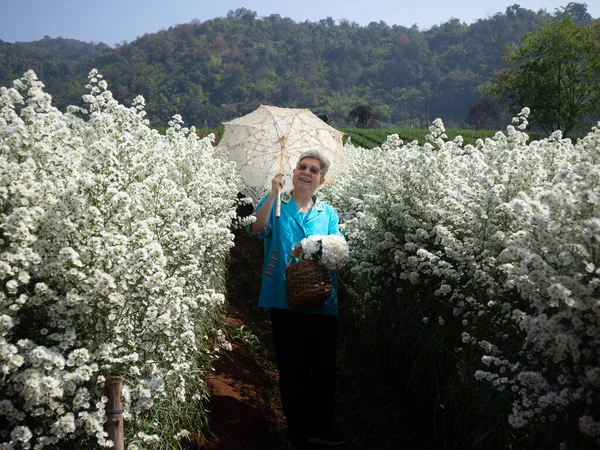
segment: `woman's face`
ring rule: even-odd
[[[324,183],[325,179],[321,176],[321,164],[319,160],[315,158],[305,158],[298,162],[296,167],[293,172],[292,183],[295,189],[307,190],[313,192]]]

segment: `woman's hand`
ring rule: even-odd
[[[291,257],[296,258],[300,258],[300,257],[302,254],[302,247],[295,247],[290,254]]]
[[[250,225],[250,230],[254,233],[263,228],[268,223],[270,216],[272,207],[279,194],[280,189],[285,185],[285,175],[282,173],[277,173],[272,180],[272,188],[270,194],[260,209],[259,209],[253,213],[257,220]]]
[[[280,189],[282,189],[285,183],[285,175],[282,173],[277,173],[272,180],[272,186],[271,193],[275,195],[279,193]]]

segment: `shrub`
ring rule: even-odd
[[[550,138],[527,144],[528,136],[520,131],[526,124],[526,109],[505,132],[468,146],[459,137],[448,142],[441,121],[434,121],[428,143],[403,146],[395,134],[380,148],[369,150],[348,146],[355,169],[337,178],[326,191],[337,208],[353,255],[353,282],[358,298],[356,308],[367,326],[366,335],[386,335],[403,346],[395,348],[396,356],[424,360],[415,342],[434,341],[443,355],[453,355],[443,367],[454,372],[437,371],[437,362],[412,378],[429,377],[437,388],[430,397],[447,406],[449,397],[462,406],[458,415],[447,417],[456,423],[462,419],[462,448],[473,448],[485,441],[533,448],[560,442],[592,447],[599,443],[600,426],[597,408],[600,392],[600,237],[600,128],[596,128],[577,144],[555,132]],[[481,405],[481,382],[490,385],[498,401],[495,406]],[[465,392],[464,383],[470,384],[471,397],[453,397],[453,391]],[[472,424],[487,421],[486,431]]]
[[[178,447],[177,439],[188,434],[183,428],[202,424],[205,370],[211,358],[223,296],[224,259],[234,240],[229,228],[235,215],[236,181],[233,166],[214,160],[209,139],[200,140],[193,129],[184,128],[180,117],[175,116],[163,137],[148,127],[143,98],[138,97],[130,109],[120,105],[113,98],[100,74],[91,71],[83,108],[71,107],[63,114],[51,105],[51,99],[31,70],[11,88],[0,88],[0,304],[0,335],[2,448],[88,448],[110,445],[103,430],[105,402],[102,392],[105,375],[123,375],[126,441],[130,447]],[[192,416],[178,414],[186,408]]]

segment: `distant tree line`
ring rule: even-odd
[[[337,23],[330,17],[316,22],[297,22],[275,14],[259,18],[255,12],[242,8],[228,12],[227,17],[175,26],[114,47],[60,38],[13,44],[0,41],[0,86],[7,86],[29,69],[34,69],[60,109],[80,102],[89,70],[96,68],[104,75],[114,96],[127,105],[138,95],[145,96],[149,120],[154,126],[165,125],[174,114],[181,114],[187,124],[199,127],[217,127],[221,122],[247,113],[262,104],[307,108],[326,117],[333,126],[344,126],[371,118],[382,126],[424,127],[440,116],[448,126],[481,126],[469,109],[489,98],[478,89],[490,77],[507,66],[502,53],[507,45],[519,45],[525,34],[539,29],[548,21],[560,20],[565,12],[570,12],[576,24],[592,23],[585,4],[570,3],[561,11],[552,13],[542,10],[535,12],[513,4],[506,11],[467,25],[457,18],[423,31],[417,27],[389,26],[383,20],[363,26],[344,20]],[[498,121],[505,119],[501,112]]]

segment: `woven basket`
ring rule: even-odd
[[[290,265],[292,258],[285,269],[286,279],[287,301],[290,308],[301,310],[307,310],[314,309],[322,305],[330,295],[332,290],[332,285],[328,270],[316,260],[306,260],[300,259],[297,263]]]

